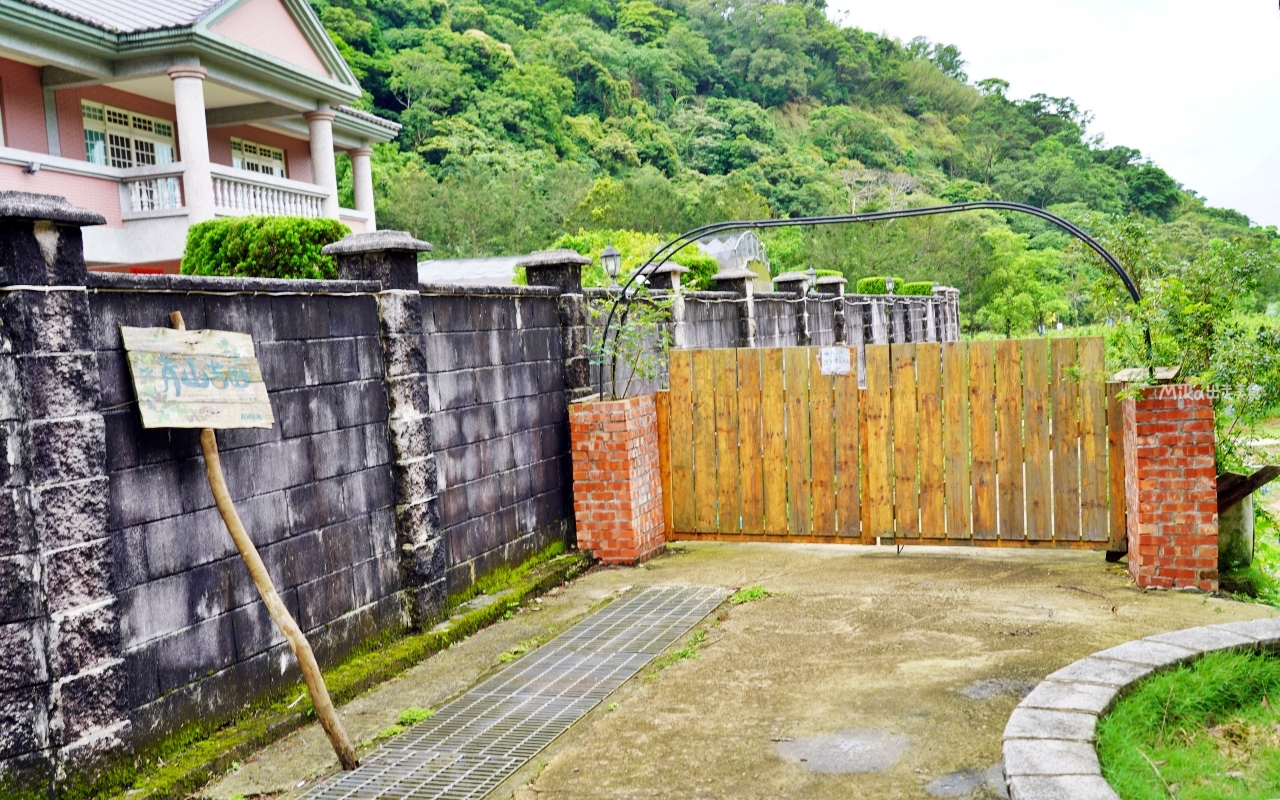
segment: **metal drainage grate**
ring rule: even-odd
[[[482,798],[702,619],[724,599],[726,591],[705,587],[649,587],[617,601],[591,615],[555,639],[442,707],[437,713],[371,754],[357,770],[337,775],[304,794],[304,800],[458,800]]]

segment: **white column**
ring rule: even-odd
[[[372,148],[367,145],[348,151],[352,166],[355,209],[368,214],[368,221],[366,225],[366,232],[376,231],[376,223],[371,165]]]
[[[203,85],[207,72],[202,66],[171,66],[166,71],[173,84],[179,151],[179,158],[184,163],[183,188],[184,200],[190,224],[205,221],[215,218],[214,200],[204,102]]]
[[[303,115],[309,126],[312,180],[315,185],[325,189],[328,193],[322,202],[322,216],[336,220],[339,217],[332,131],[332,122],[337,114],[328,108],[322,108]]]

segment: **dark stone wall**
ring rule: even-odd
[[[299,679],[294,659],[268,615],[212,500],[196,430],[141,429],[118,326],[169,327],[169,311],[180,310],[188,327],[251,332],[276,418],[274,428],[219,431],[217,437],[228,485],[239,512],[287,606],[309,638],[321,664],[333,663],[365,638],[406,621],[397,554],[378,304],[371,293],[339,297],[340,284],[311,293],[277,296],[242,294],[175,294],[103,287],[89,291],[90,324],[102,393],[110,495],[108,527],[135,744],[152,741],[199,717],[226,713],[245,700]]]
[[[737,347],[739,340],[739,317],[742,300],[738,295],[724,292],[690,292],[685,295],[685,348],[714,348]]]
[[[766,297],[756,296],[754,300],[756,320],[756,344],[760,347],[780,347],[797,345],[799,340],[797,325],[798,316],[796,311],[797,303],[793,295],[781,293],[769,293]]]
[[[498,565],[518,561],[554,540],[573,541],[573,519],[567,403],[564,378],[558,290],[541,287],[513,287],[480,294],[475,288],[422,287],[422,317],[426,340],[432,424],[439,467],[440,525],[447,549],[448,589],[455,592]]]
[[[807,309],[810,340],[810,346],[830,346],[837,343],[835,327],[835,315],[837,304],[842,302],[838,297],[824,297],[810,294],[805,303]]]

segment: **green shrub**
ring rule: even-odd
[[[190,226],[181,267],[182,274],[277,278],[331,279],[338,277],[335,258],[320,254],[325,245],[341,240],[350,230],[339,221],[328,219],[276,216],[223,217]]]
[[[865,294],[878,295],[887,294],[887,285],[888,277],[884,276],[875,276],[863,278],[858,280],[856,286],[856,294]],[[905,285],[905,281],[898,277],[893,277],[895,288],[895,293],[901,293],[900,289]]]
[[[930,281],[918,281],[916,282],[908,282],[902,285],[900,290],[895,287],[895,292],[898,294],[912,296],[932,296],[934,283]]]
[[[823,277],[832,276],[843,277],[843,273],[839,270],[825,269],[818,269],[816,272],[816,277]]]

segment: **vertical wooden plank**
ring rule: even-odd
[[[940,342],[923,342],[916,345],[917,389],[919,416],[919,440],[921,537],[943,539],[946,535],[942,387],[942,352]]]
[[[1079,340],[1080,442],[1080,494],[1082,539],[1086,541],[1103,542],[1108,540],[1107,495],[1108,484],[1106,427],[1107,407],[1105,385],[1104,345],[1102,337],[1090,337]]]
[[[785,401],[783,359],[783,350],[779,348],[769,348],[761,350],[762,366],[762,437],[765,532],[771,534],[785,534],[787,530],[786,490],[787,486],[785,425]]]
[[[889,358],[889,345],[868,345],[865,349],[867,386],[864,396],[864,417],[866,425],[864,465],[867,484],[864,500],[867,528],[863,533],[866,538],[880,537],[891,541],[894,535],[892,494],[893,458],[893,446],[890,436],[891,396]]]
[[[669,442],[670,436],[670,390],[660,390],[655,393],[656,426],[660,477],[663,498],[663,506],[664,528],[668,536],[673,532],[671,476],[671,459]]]
[[[1124,456],[1123,407],[1117,395],[1126,385],[1119,382],[1107,382],[1105,386],[1107,401],[1107,437],[1109,542],[1108,549],[1113,552],[1125,552],[1127,548],[1127,509]]]
[[[812,529],[811,454],[809,416],[809,349],[801,347],[784,348],[785,392],[786,398],[787,490],[788,534],[795,536],[810,536]]]
[[[1079,418],[1080,380],[1076,337],[1052,339],[1050,350],[1051,362],[1051,380],[1054,528],[1054,540],[1060,542],[1080,541],[1081,525],[1080,459],[1080,423]]]
[[[856,368],[849,373],[835,378],[834,415],[836,458],[836,485],[837,531],[840,537],[857,538],[861,536],[861,472],[859,467],[861,446],[860,437],[862,426],[859,399],[858,377]],[[850,353],[856,365],[856,353]]]
[[[714,352],[707,349],[697,349],[692,352],[692,362],[694,482],[695,531],[701,533],[715,532],[717,527],[718,481],[716,467],[716,458],[714,376]]]
[[[1025,538],[1023,481],[1022,396],[1021,346],[1017,340],[1005,340],[996,344],[996,394],[999,521],[999,538],[1003,540],[1020,541]]]
[[[717,531],[721,533],[738,533],[741,528],[741,475],[739,465],[738,440],[739,430],[737,364],[736,349],[714,349],[714,377],[715,393],[718,515]]]
[[[908,343],[892,346],[892,437],[894,476],[894,508],[895,528],[897,537],[914,538],[920,537],[918,466],[918,416],[915,367],[915,344]]]
[[[691,351],[682,349],[670,351],[670,403],[671,409],[669,442],[672,467],[672,521],[675,531],[682,533],[692,532],[695,528],[694,497],[693,491],[694,483],[692,400],[692,364]]]
[[[969,452],[968,371],[965,345],[959,342],[943,343],[943,379],[945,484],[947,539],[966,539],[971,537]]]
[[[995,389],[996,385],[995,364],[995,347],[993,342],[974,342],[969,347],[969,374],[970,426],[972,458],[973,518],[972,524],[973,538],[986,540],[998,538],[997,518],[998,498],[996,431]]]
[[[1030,540],[1045,541],[1053,539],[1052,481],[1051,474],[1048,387],[1048,342],[1044,339],[1021,340],[1023,360],[1023,390],[1024,420],[1023,424],[1025,475],[1026,538]]]
[[[736,351],[737,359],[739,415],[739,457],[742,480],[742,532],[747,533],[764,533],[763,455],[761,403],[762,393],[760,362],[760,349],[742,348]]]
[[[818,352],[820,348],[812,347],[809,354],[810,378],[810,425],[812,477],[811,490],[813,501],[813,536],[832,536],[837,535],[835,495],[835,444],[833,412],[834,406],[834,376],[821,374]]]

